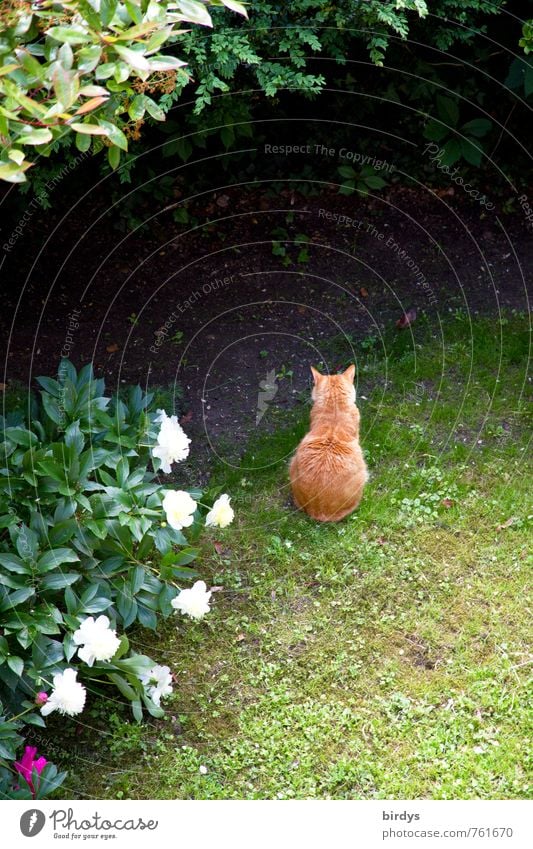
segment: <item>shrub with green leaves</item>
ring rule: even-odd
[[[460,110],[455,100],[438,94],[436,100],[437,116],[429,120],[424,130],[424,137],[441,145],[443,153],[440,162],[444,165],[451,165],[462,158],[476,166],[480,166],[484,150],[480,140],[490,132],[493,125],[489,119],[480,117],[460,123]]]
[[[297,91],[308,97],[319,93],[327,82],[323,72],[312,65],[313,57],[329,57],[339,66],[356,57],[383,66],[387,49],[410,38],[445,51],[455,42],[466,43],[486,27],[485,19],[499,12],[504,0],[403,0],[386,4],[379,0],[346,0],[333,4],[322,1],[298,0],[284,5],[258,0],[243,4],[234,0],[121,0],[72,0],[63,3],[47,1],[30,6],[9,0],[0,10],[0,135],[4,149],[0,161],[0,179],[22,183],[32,163],[27,157],[28,150],[45,157],[61,150],[68,160],[75,161],[72,139],[80,152],[107,152],[109,165],[127,179],[132,160],[128,150],[130,140],[140,139],[145,122],[162,122],[186,89],[195,107],[168,129],[178,135],[164,151],[187,160],[195,143],[205,145],[205,134],[218,134],[223,145],[228,149],[238,136],[250,136],[251,103],[236,97],[233,102],[216,96],[234,91],[259,91],[273,99],[283,90]],[[524,50],[529,32],[524,28]]]
[[[36,697],[61,684],[56,677],[74,669],[89,691],[108,694],[110,683],[130,702],[135,718],[140,721],[144,709],[157,718],[164,713],[150,683],[155,672],[170,682],[168,667],[159,667],[147,656],[131,652],[125,631],[136,623],[155,630],[159,617],[168,617],[180,590],[175,582],[192,578],[197,574],[189,565],[198,555],[179,528],[169,526],[163,508],[164,488],[156,481],[158,424],[150,408],[151,396],[135,386],[123,397],[106,398],[103,379],[95,379],[90,364],[77,372],[69,361],[62,360],[57,379],[39,377],[40,397],[31,399],[28,414],[12,413],[0,421],[2,432],[0,475],[0,763],[15,759],[21,721],[43,725],[42,716],[35,711]],[[80,625],[95,627],[101,615],[107,617],[103,635],[111,652],[89,659],[80,649]],[[190,502],[187,536],[194,541],[200,530],[199,490],[178,493]],[[70,686],[75,699],[81,698],[78,681]],[[7,776],[0,770],[0,794]],[[49,770],[43,780],[53,780]]]
[[[119,164],[120,152],[128,149],[127,130],[132,122],[140,121],[147,112],[154,120],[164,120],[164,112],[146,92],[146,80],[163,79],[173,88],[179,75],[185,83],[189,79],[184,60],[160,50],[181,38],[183,23],[212,26],[207,5],[221,5],[246,15],[243,5],[233,0],[123,0],[77,0],[23,4],[9,0],[0,10],[0,135],[4,149],[0,161],[0,179],[16,183],[25,181],[25,172],[33,163],[26,158],[27,149],[46,156],[66,134],[76,133],[76,146],[81,151],[87,151],[95,137],[97,147],[107,146],[109,161],[113,168]]]
[[[505,50],[489,53],[485,35],[501,25],[503,43],[514,52],[518,36],[501,0],[429,0],[419,3],[343,0],[337,4],[299,0],[285,5],[256,0],[248,5],[249,22],[213,11],[213,32],[197,28],[184,35],[179,47],[193,78],[160,95],[158,102],[168,119],[138,139],[136,146],[122,156],[117,175],[121,183],[134,184],[135,191],[125,193],[114,181],[109,184],[120,213],[114,226],[137,228],[153,213],[154,196],[163,204],[188,195],[187,181],[194,178],[194,193],[210,188],[222,168],[226,179],[247,182],[256,171],[278,191],[279,160],[261,155],[262,143],[285,141],[322,144],[327,136],[330,147],[341,148],[348,143],[372,158],[376,152],[375,132],[355,132],[345,123],[347,103],[353,103],[360,124],[395,133],[400,125],[404,138],[439,137],[443,154],[468,174],[496,148],[505,155],[506,134],[499,142],[501,129],[494,117],[507,108],[509,89],[531,95],[531,62],[525,57],[516,59],[508,80],[510,59]],[[401,179],[401,169],[425,182],[441,179],[441,172],[384,136],[380,141],[381,154],[397,165],[393,183]],[[298,181],[297,190],[305,194],[318,189],[310,182],[331,177],[320,156],[308,156],[288,159],[291,178]],[[385,187],[385,175],[366,166],[360,170],[344,165],[342,194],[376,192]],[[183,201],[171,213],[177,223],[196,224],[194,204]],[[296,93],[310,102],[324,91],[320,122],[315,122],[316,107],[305,104],[296,107]],[[178,171],[179,162],[203,160],[202,168]],[[506,164],[524,174],[524,162],[513,156]],[[448,102],[448,115],[441,114],[436,95]],[[368,66],[372,63],[389,67],[383,74]],[[183,95],[187,98],[187,108],[175,108]],[[470,65],[481,73],[464,74]],[[231,151],[231,156],[220,155],[221,150]],[[161,157],[166,163],[161,177]],[[294,121],[295,107],[300,120]]]

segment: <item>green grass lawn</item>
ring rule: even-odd
[[[307,427],[309,406],[303,400],[290,418],[280,416],[276,435],[259,436],[238,470],[214,469],[214,476],[233,497],[237,520],[230,528],[204,536],[201,575],[216,588],[212,613],[200,623],[174,619],[161,624],[159,633],[139,632],[135,646],[172,667],[178,680],[165,720],[137,726],[117,703],[94,704],[87,715],[92,726],[74,738],[69,730],[55,759],[72,771],[64,795],[132,798],[526,798],[531,709],[528,703],[528,631],[527,584],[529,576],[528,425],[525,414],[529,336],[525,317],[472,320],[452,313],[437,338],[423,322],[387,340],[386,357],[378,339],[357,347],[362,441],[372,476],[359,511],[339,524],[319,525],[291,508],[286,459]],[[330,353],[342,364],[351,357],[345,340],[332,340]]]

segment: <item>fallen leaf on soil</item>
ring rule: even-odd
[[[514,517],[511,517],[501,524],[497,526],[497,531],[501,531],[501,530],[511,526],[514,523],[515,519]]]
[[[221,555],[223,553],[224,549],[223,545],[221,542],[215,541],[213,544],[217,554]]]
[[[441,503],[444,507],[449,508],[453,506],[454,502],[454,500],[449,498],[445,498],[443,499],[442,499]]]
[[[368,291],[365,287],[361,287],[359,291],[360,296],[364,298],[368,297]]]
[[[416,319],[417,315],[417,311],[413,308],[404,313],[402,317],[396,321],[396,328],[402,329],[410,326]]]
[[[118,351],[120,346],[116,343],[112,343],[106,347],[106,351],[109,353],[113,353]]]
[[[0,383],[0,391],[4,392],[7,387],[7,384],[3,383]]]
[[[301,305],[297,307],[297,312],[302,315],[306,313],[307,308],[305,306]]]

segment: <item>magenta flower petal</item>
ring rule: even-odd
[[[37,749],[36,747],[26,746],[22,758],[18,761],[14,763],[15,770],[25,778],[33,794],[35,792],[31,781],[33,768],[40,775],[47,763],[46,757],[41,756],[36,759]]]
[[[44,756],[40,756],[37,760],[34,761],[33,766],[39,775],[40,775],[44,768],[47,764],[48,763],[45,757]]]
[[[37,752],[36,747],[26,746],[21,760],[14,764],[16,770],[28,781],[30,780],[34,759]]]

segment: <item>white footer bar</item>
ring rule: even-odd
[[[0,808],[0,846],[12,849],[31,846],[40,849],[74,844],[139,849],[181,847],[188,849],[327,849],[334,847],[345,849],[388,849],[462,849],[466,847],[510,849],[530,849],[533,845],[533,805],[525,801],[231,801],[106,801],[83,801],[3,802]]]

